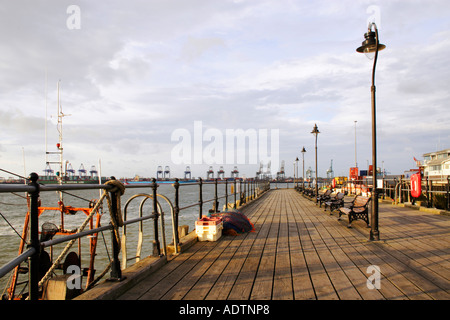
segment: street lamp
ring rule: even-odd
[[[301,151],[302,155],[303,165],[303,170],[302,185],[302,191],[304,194],[305,188],[305,182],[304,184],[305,178],[304,180],[305,176],[304,161],[304,154],[306,151],[304,147],[303,147]]]
[[[299,160],[297,156],[295,161],[296,167],[296,171],[297,175],[296,173],[297,179],[297,190],[298,188],[298,182],[299,178],[298,173],[298,162]],[[295,171],[295,168],[294,169]]]
[[[318,190],[318,172],[317,153],[317,141],[318,135],[320,132],[318,129],[317,124],[315,124],[315,125],[312,132],[311,133],[315,135],[315,174],[316,175],[315,180],[315,190],[316,200],[317,202]]]
[[[295,184],[296,174],[295,167],[296,163],[294,160],[293,164],[294,174],[293,185],[294,190],[295,188]]]
[[[375,23],[370,23],[368,27],[368,32],[364,34],[365,39],[360,47],[355,50],[360,53],[371,54],[375,53],[372,74],[371,99],[372,125],[372,164],[373,168],[372,187],[372,199],[371,222],[370,240],[379,240],[378,219],[378,198],[376,182],[377,182],[377,168],[376,141],[376,112],[375,91],[376,93],[375,84],[375,74],[376,64],[378,56],[378,52],[386,48],[386,46],[379,43],[378,31]],[[373,26],[374,31],[371,30]]]
[[[357,121],[356,120],[354,121],[355,125],[355,165],[356,169],[358,167],[357,162],[357,140],[356,129],[356,125]]]

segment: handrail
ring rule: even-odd
[[[178,253],[179,238],[178,233],[178,217],[180,211],[197,206],[199,207],[199,218],[203,213],[203,204],[215,201],[213,207],[214,212],[218,212],[218,200],[225,198],[225,205],[228,209],[230,197],[235,197],[231,207],[237,208],[237,195],[241,203],[256,199],[260,192],[266,191],[270,185],[268,181],[264,180],[248,179],[244,181],[239,179],[220,181],[216,179],[212,181],[204,181],[200,178],[197,182],[181,183],[176,179],[172,185],[175,190],[175,203],[171,202],[167,197],[156,192],[159,185],[154,178],[151,183],[129,184],[124,188],[152,188],[153,194],[142,194],[145,198],[141,203],[139,217],[134,219],[126,220],[126,210],[129,202],[139,196],[139,194],[130,198],[125,206],[123,226],[124,231],[128,225],[150,219],[155,219],[155,237],[154,242],[159,256],[160,254],[157,218],[161,218],[160,225],[162,233],[163,249],[163,254],[166,255],[164,215],[157,197],[164,199],[170,206],[172,221],[172,234],[175,254]],[[115,186],[108,184],[64,184],[46,185],[38,183],[38,174],[31,174],[29,185],[5,184],[0,184],[0,193],[13,192],[27,192],[31,199],[30,204],[30,244],[27,250],[0,268],[0,277],[2,277],[26,260],[30,258],[29,300],[38,300],[38,283],[41,279],[36,277],[39,266],[39,253],[42,249],[104,231],[109,230],[114,234],[115,230],[112,224],[84,231],[43,242],[39,241],[39,217],[37,213],[39,193],[53,191],[90,190],[104,190],[111,193],[112,200],[114,200]],[[179,207],[179,190],[181,186],[199,185],[199,201],[183,207]],[[120,250],[115,235],[111,237],[113,244],[113,251],[111,265],[111,279],[120,281],[122,277],[118,254]],[[215,185],[214,198],[203,200],[203,185]],[[142,210],[144,202],[149,199],[153,199],[153,213],[142,217]],[[225,195],[219,196],[217,186],[225,183]],[[235,191],[228,193],[228,185],[233,186]]]

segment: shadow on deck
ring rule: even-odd
[[[152,266],[154,259],[135,267],[130,276],[137,272],[140,276],[132,280],[131,288],[102,297],[107,299],[130,300],[356,300],[407,300],[411,299],[426,300],[450,300],[450,217],[380,203],[380,241],[372,242],[368,240],[369,230],[363,221],[355,221],[349,229],[346,221],[337,221],[337,214],[331,215],[292,189],[272,190],[242,210],[254,224],[257,231],[236,236],[222,236],[217,242],[198,242],[166,263],[165,258],[157,260],[160,265]],[[88,292],[77,299],[96,299],[95,294]]]

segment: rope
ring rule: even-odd
[[[121,211],[120,197],[124,194],[125,190],[125,186],[119,181],[115,180],[109,180],[104,184],[112,185],[115,187],[110,191],[116,194],[117,205],[116,216],[113,215],[112,205],[111,200],[107,191],[105,190],[100,198],[93,208],[89,216],[85,220],[82,225],[78,228],[77,233],[82,232],[94,214],[99,208],[105,198],[107,199],[109,209],[111,217],[111,222],[114,228],[114,232],[119,242],[120,240],[118,236],[118,227],[123,226],[123,221]],[[53,271],[56,267],[61,261],[75,242],[78,239],[72,239],[66,246],[42,279],[40,281],[38,285],[41,287],[50,276]],[[119,249],[120,247],[120,242],[119,243]]]
[[[108,193],[106,197],[110,214],[111,221],[114,231],[117,243],[120,251],[121,246],[121,242],[119,233],[118,229],[123,226],[123,219],[121,211],[121,197],[125,191],[125,187],[120,181],[116,180],[109,180],[104,184],[112,185],[115,187],[110,191],[116,195],[116,201],[117,207],[114,211],[112,207],[112,202]],[[114,212],[116,213],[114,216]]]
[[[75,242],[78,239],[71,239],[58,257],[53,264],[49,269],[45,275],[40,281],[38,285],[39,287],[43,285],[45,281],[49,278],[51,274],[56,267],[61,261]],[[103,194],[97,203],[94,207],[90,214],[85,220],[82,225],[78,228],[77,233],[82,232],[89,221],[90,219],[99,207],[102,202],[107,195],[108,194],[105,190]]]
[[[110,180],[105,183],[107,185],[112,185],[115,187],[109,192],[114,193],[115,193],[116,197],[117,206],[116,211],[116,215],[113,214],[113,209],[112,211],[111,200],[108,194],[107,196],[108,204],[110,212],[111,218],[111,222],[115,228],[124,226],[123,225],[123,220],[121,212],[121,197],[124,193],[125,191],[125,187],[120,181],[116,180]]]

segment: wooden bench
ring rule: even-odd
[[[319,203],[319,207],[321,207],[323,202],[330,200],[332,191],[331,189],[327,189],[323,194],[319,194],[316,199],[317,199],[317,203]]]
[[[315,190],[311,188],[308,188],[303,191],[303,195],[311,199],[311,197],[313,197],[315,193]]]
[[[338,192],[334,197],[329,199],[329,200],[324,202],[325,208],[324,210],[325,212],[328,206],[330,209],[330,215],[331,215],[333,211],[340,208],[344,206],[344,198],[345,194],[341,192]]]
[[[349,222],[348,226],[350,229],[352,221],[359,219],[365,221],[368,227],[370,227],[369,218],[368,205],[371,199],[372,198],[357,195],[351,203],[350,207],[343,207],[339,208],[339,216],[338,220],[340,220],[341,215],[347,215]]]

